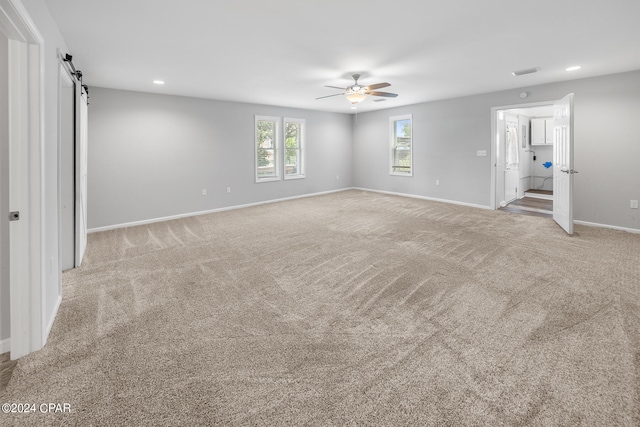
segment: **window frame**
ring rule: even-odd
[[[281,174],[281,162],[280,158],[281,142],[282,122],[281,117],[256,115],[254,119],[254,158],[255,182],[257,183],[279,181]],[[258,140],[258,122],[262,121],[274,122],[276,124],[275,135],[275,140],[273,145],[274,155],[273,154],[275,174],[274,176],[260,177],[258,167],[259,169]]]
[[[283,129],[282,136],[283,146],[282,144],[283,174],[284,180],[302,179],[306,177],[306,123],[306,119],[285,117],[283,120]],[[298,166],[298,173],[292,174],[287,174],[286,167],[287,150],[286,143],[286,129],[287,123],[295,123],[300,125],[300,134],[298,150],[299,150],[299,159],[300,163]]]
[[[412,177],[414,172],[413,163],[413,125],[412,114],[406,114],[389,117],[389,174],[393,176],[397,176]],[[404,120],[410,120],[411,132],[409,139],[409,144],[410,158],[409,173],[400,172],[394,171],[394,160],[395,136],[395,132],[396,122]]]

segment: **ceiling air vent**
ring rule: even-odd
[[[514,76],[519,76],[534,73],[539,71],[540,69],[539,67],[535,67],[533,68],[525,69],[512,72],[511,74]]]

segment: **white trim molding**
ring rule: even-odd
[[[263,201],[240,205],[236,205],[208,210],[174,215],[170,216],[132,222],[93,228],[89,229],[87,233],[93,233],[110,230],[130,227],[178,219],[202,215],[256,206],[284,201],[317,196],[339,192],[350,190],[354,188],[341,188],[343,189],[332,190],[301,195]]]
[[[487,210],[497,210],[490,206],[458,201],[411,194],[386,191],[360,187],[349,187],[345,188],[301,195],[275,199],[264,201],[240,205],[236,205],[208,210],[174,215],[107,226],[91,228],[87,233],[93,233],[148,224],[220,212],[245,208],[267,204],[316,196],[352,190],[356,190],[405,197],[438,202]],[[576,220],[573,222],[582,225],[624,231],[637,234],[640,234],[640,229],[636,229]]]
[[[389,174],[393,176],[398,176],[413,177],[413,125],[412,114],[400,115],[389,117]],[[396,123],[399,121],[404,121],[409,119],[410,125],[409,146],[409,173],[395,171],[396,168],[401,166],[395,164],[395,159],[394,152],[397,148],[396,145],[397,141],[396,128]],[[406,147],[402,147],[406,152]]]
[[[283,180],[301,179],[305,178],[306,170],[306,119],[284,117],[283,121],[282,138],[283,142],[282,147],[283,171]],[[297,173],[293,174],[287,174],[287,125],[290,123],[298,124],[300,133],[297,147],[298,155]]]
[[[425,196],[415,195],[406,193],[402,193],[387,191],[377,190],[366,188],[357,187],[353,187],[352,189],[372,192],[392,195],[413,198],[431,201],[440,202],[457,205],[483,209],[486,210],[495,210],[489,206],[451,200],[446,199],[442,199]]]
[[[574,224],[583,225],[593,227],[610,229],[614,230],[623,231],[636,234],[640,234],[640,229],[629,228],[625,227],[610,225],[590,222],[578,220],[573,220]]]
[[[281,180],[281,165],[283,162],[284,156],[280,151],[283,145],[281,142],[282,125],[282,121],[281,117],[255,115],[254,120],[254,142],[255,164],[255,182],[257,183],[279,181]],[[265,149],[273,150],[273,155],[274,175],[262,177],[259,176],[260,161],[259,157],[259,136],[258,123],[261,122],[270,122],[275,124],[275,132],[274,139],[270,148],[261,147]]]

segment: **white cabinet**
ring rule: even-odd
[[[553,118],[536,118],[531,120],[531,145],[542,145],[553,144]]]
[[[545,143],[548,144],[553,144],[553,134],[554,122],[553,118],[549,118],[545,119]]]

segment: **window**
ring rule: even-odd
[[[390,117],[390,175],[412,176],[413,172],[412,165],[412,114],[397,116]]]
[[[255,116],[255,134],[256,182],[276,181],[280,179],[280,172],[284,163],[284,179],[297,179],[305,177],[305,119],[286,118],[266,116]],[[281,136],[281,126],[284,121],[284,137]]]
[[[255,116],[255,136],[256,158],[256,182],[261,182],[279,180],[279,151],[280,117]]]
[[[305,178],[305,173],[304,166],[305,120],[301,119],[284,118],[284,165],[285,169],[284,174],[284,179],[290,179]]]

